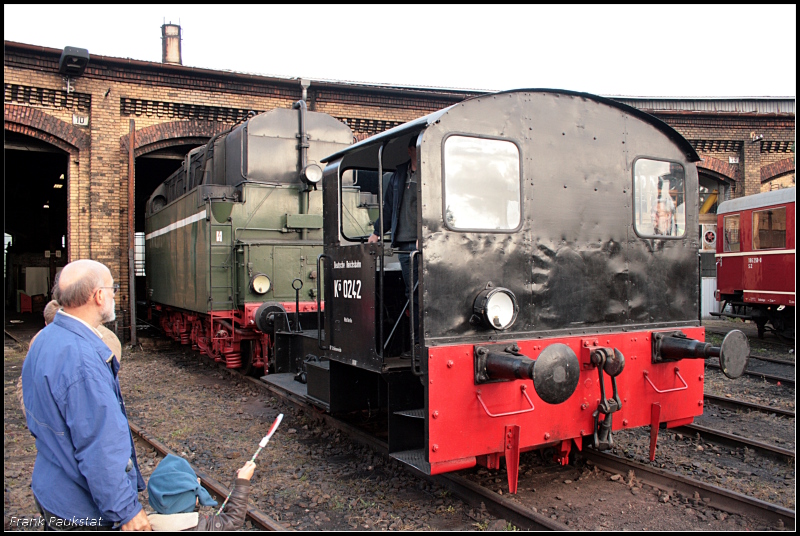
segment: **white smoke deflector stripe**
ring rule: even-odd
[[[206,212],[205,208],[202,212],[183,219],[157,230],[146,235],[145,239],[148,240],[162,235],[206,218]]]

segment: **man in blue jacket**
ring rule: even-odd
[[[54,296],[63,307],[36,338],[23,365],[22,378],[28,428],[36,439],[37,455],[32,478],[33,495],[48,528],[57,530],[88,529],[150,530],[150,525],[136,493],[144,489],[117,377],[119,363],[96,328],[101,324],[115,319],[114,298],[117,288],[107,267],[97,261],[79,260],[66,265],[56,280]]]

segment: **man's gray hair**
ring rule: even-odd
[[[63,307],[69,308],[82,306],[89,302],[95,290],[104,284],[103,271],[108,269],[99,262],[88,260],[79,260],[67,265],[56,277],[53,292],[53,298]],[[64,272],[68,272],[66,285],[61,284]]]

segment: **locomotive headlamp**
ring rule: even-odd
[[[473,312],[485,325],[494,329],[503,330],[507,329],[515,322],[519,309],[516,299],[512,291],[501,287],[488,288],[480,292],[474,301]]]
[[[323,172],[320,166],[316,164],[310,164],[303,169],[302,174],[302,178],[307,184],[311,185],[316,184],[321,180]]]
[[[269,278],[264,274],[258,273],[253,276],[250,281],[250,287],[253,292],[260,295],[266,294],[270,290],[271,286],[271,282]]]

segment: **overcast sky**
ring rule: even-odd
[[[60,49],[71,46],[88,49],[89,54],[161,62],[161,25],[165,22],[181,22],[183,65],[285,77],[466,89],[499,90],[530,87],[567,89],[604,95],[717,97],[724,96],[796,96],[796,5],[632,6],[534,6],[500,5],[478,6],[325,6],[149,5],[105,6],[4,4],[4,39]]]

